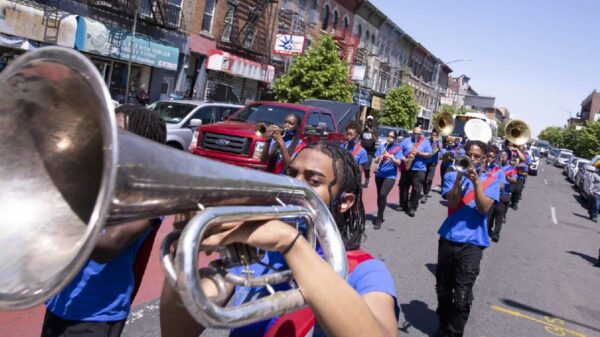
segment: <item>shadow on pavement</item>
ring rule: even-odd
[[[521,310],[540,315],[547,316],[554,318],[558,318],[566,322],[595,331],[600,332],[600,328],[595,327],[582,323],[563,317],[541,309],[535,308],[530,306],[513,300],[507,299],[499,299],[505,304],[513,308]]]
[[[418,300],[413,300],[407,304],[401,304],[401,308],[404,320],[398,330],[410,336],[409,328],[412,327],[420,331],[428,336],[434,336],[435,332],[436,332],[438,323],[437,316],[434,310],[430,309],[426,303]]]
[[[590,217],[586,215],[581,214],[573,212],[572,214],[579,217],[589,220]]]
[[[435,263],[426,263],[425,265],[428,270],[435,276],[436,274],[437,264]]]
[[[440,200],[439,202],[442,206],[447,207],[448,203],[446,200]]]
[[[587,210],[588,208],[589,210],[589,201],[582,197],[581,196],[580,194],[573,194],[573,198],[580,204],[580,206]]]
[[[593,264],[595,264],[598,260],[595,258],[591,256],[581,253],[573,251],[566,251],[566,253],[567,253],[578,256],[590,263]]]

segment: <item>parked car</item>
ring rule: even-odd
[[[585,175],[588,170],[587,166],[591,166],[593,170],[593,166],[589,163],[587,163],[583,161],[582,161],[578,163],[578,168],[576,174],[575,172],[574,183],[575,187],[581,190],[583,187],[583,179]]]
[[[550,145],[548,141],[540,140],[535,140],[533,144],[533,145],[537,147],[539,151],[541,156],[547,156],[549,151]]]
[[[274,124],[281,126],[286,116],[290,114],[299,115],[301,122],[299,127],[300,137],[306,141],[324,139],[341,142],[344,138],[344,134],[339,132],[334,113],[328,109],[305,105],[263,101],[249,104],[238,111],[227,120],[213,124],[199,126],[194,133],[189,149],[191,153],[216,160],[235,165],[262,170],[266,170],[268,165],[267,160],[263,155],[267,141],[261,134],[256,132],[257,123],[262,123],[268,126]]]
[[[568,164],[567,163],[570,158],[573,157],[573,153],[567,152],[562,152],[562,150],[554,162],[554,166],[561,168]]]
[[[529,167],[528,174],[533,176],[537,176],[537,174],[539,166],[540,155],[537,149],[530,149],[529,152],[530,161]]]
[[[574,165],[569,167],[567,176],[570,181],[575,182],[575,178],[580,168],[587,164],[591,163],[590,162],[589,160],[581,158],[577,158]]]
[[[569,171],[570,168],[574,166],[576,162],[579,157],[573,156],[567,160],[566,164],[563,168],[563,174],[568,177]]]
[[[401,141],[404,137],[408,136],[408,131],[407,133],[406,129],[397,127],[381,125],[381,126],[376,127],[375,132],[377,136],[376,146],[379,147],[379,146],[387,141],[387,134],[391,131],[396,131],[397,135],[397,141]]]
[[[158,101],[149,105],[148,109],[156,112],[165,120],[167,129],[167,145],[177,149],[183,150],[188,148],[192,140],[194,130],[200,125],[215,123],[225,119],[241,108],[241,105],[200,101],[181,100],[179,101]]]
[[[591,196],[591,191],[590,191],[592,184],[593,175],[596,171],[596,170],[595,166],[589,164],[585,166],[585,173],[583,176],[583,181],[582,185],[580,189],[580,196],[588,201]]]
[[[558,148],[552,147],[551,149],[550,147],[548,154],[547,153],[546,163],[549,164],[553,164],[555,160],[556,160],[560,153],[560,149]]]

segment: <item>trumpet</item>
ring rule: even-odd
[[[274,124],[270,126],[268,126],[264,123],[257,123],[254,130],[256,136],[266,138],[270,138],[272,137],[274,133],[278,132],[283,136],[287,130],[280,127]]]
[[[459,156],[453,160],[453,166],[457,172],[461,173],[465,173],[471,166],[471,160],[468,156],[464,155]]]
[[[207,296],[200,285],[200,276],[214,279],[216,284],[270,285],[291,280],[291,271],[285,270],[268,275],[243,277],[226,271],[227,265],[240,262],[246,264],[260,258],[260,251],[253,255],[251,247],[239,250],[231,246],[220,247],[221,268],[211,267],[198,270],[197,257],[203,235],[213,226],[222,222],[264,220],[293,216],[305,219],[307,240],[314,246],[318,239],[326,260],[339,277],[346,278],[347,266],[344,245],[335,222],[327,206],[309,186],[295,179],[273,175],[202,158],[170,148],[117,128],[109,92],[95,66],[79,52],[61,47],[43,47],[26,53],[0,73],[0,154],[4,160],[0,163],[0,247],[0,309],[18,310],[32,307],[45,301],[66,286],[87,261],[103,228],[108,225],[171,214],[202,211],[191,220],[183,231],[169,233],[161,248],[162,261],[168,281],[174,285],[191,315],[205,327],[232,328],[267,319],[305,306],[306,302],[298,288],[280,292],[240,306],[223,307]],[[168,248],[179,236],[177,255],[173,261],[168,254]],[[22,133],[24,122],[29,130]]]
[[[521,120],[512,120],[507,123],[505,127],[505,131],[506,139],[511,143],[518,146],[523,145],[527,143],[531,136],[531,130],[529,126],[525,122]]]
[[[434,128],[437,130],[440,136],[447,136],[451,135],[454,128],[455,127],[454,118],[452,114],[447,112],[441,112],[437,117]]]

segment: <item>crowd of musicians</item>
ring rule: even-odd
[[[527,179],[528,156],[523,148],[508,143],[502,148],[476,140],[441,137],[435,129],[428,138],[423,137],[421,127],[415,127],[409,137],[399,140],[395,131],[389,132],[385,143],[377,147],[372,116],[368,118],[364,128],[354,123],[347,126],[343,144],[326,142],[305,143],[298,135],[299,116],[288,115],[282,129],[271,127],[265,133],[271,144],[265,151],[271,172],[296,178],[308,184],[328,206],[336,222],[347,252],[349,274],[345,280],[339,277],[322,257],[318,246],[316,250],[303,238],[301,225],[292,226],[281,220],[228,223],[217,225],[201,243],[208,250],[230,244],[247,244],[268,251],[260,262],[245,267],[242,272],[260,276],[286,267],[291,270],[295,282],[310,309],[309,314],[298,318],[292,313],[233,329],[230,336],[303,336],[302,331],[317,336],[396,336],[400,310],[395,283],[385,263],[360,249],[366,226],[362,192],[374,175],[377,192],[377,214],[373,223],[373,229],[380,229],[384,224],[388,196],[395,184],[399,186],[400,210],[412,218],[431,195],[436,174],[441,173],[441,195],[447,202],[448,215],[440,225],[436,282],[439,323],[437,336],[462,336],[473,298],[473,287],[479,272],[482,255],[491,240],[497,242],[509,208],[516,210]],[[47,302],[42,336],[120,336],[145,269],[156,232],[162,221],[162,217],[106,228],[86,265],[70,284]],[[180,294],[166,281],[163,286],[160,305],[161,335],[166,336],[199,336],[205,329],[186,310]],[[117,110],[117,120],[120,127],[157,142],[165,143],[165,124],[158,115],[141,107],[124,105]],[[225,297],[211,279],[205,278],[201,285],[207,295],[221,304],[241,305],[269,295],[274,290],[267,286],[252,288],[227,286]],[[461,156],[469,159],[469,165],[458,171],[453,163]],[[189,215],[177,215],[175,228],[184,228]],[[292,284],[277,285],[276,290],[289,289]],[[290,335],[290,324],[295,324]],[[388,217],[397,213],[388,211]]]

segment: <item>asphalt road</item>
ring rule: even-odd
[[[482,269],[475,288],[475,299],[465,335],[469,337],[546,336],[600,336],[600,297],[597,292],[600,269],[592,266],[598,255],[600,227],[586,218],[586,212],[576,198],[577,193],[557,168],[549,167],[543,164],[537,177],[529,177],[519,211],[509,210],[508,222],[503,229],[500,242],[485,250]],[[436,232],[446,213],[439,194],[435,193],[428,202],[420,207],[414,219],[389,207],[386,211],[386,221],[380,231],[374,231],[370,225],[363,248],[385,261],[394,275],[402,311],[397,336],[431,336],[437,328],[434,272],[436,267],[437,239]],[[123,336],[127,337],[148,336],[159,336],[157,299],[135,308]],[[228,336],[225,331],[208,331],[202,336]],[[397,190],[393,190],[390,200],[397,203]],[[368,192],[364,198],[372,198],[374,193]]]
[[[537,177],[530,177],[525,189],[519,212],[509,210],[508,224],[504,226],[500,242],[485,250],[482,269],[475,288],[475,298],[465,337],[513,337],[560,336],[583,337],[600,336],[600,296],[597,295],[600,269],[592,266],[598,256],[600,226],[587,219],[587,213],[576,197],[577,193],[557,168],[547,167],[544,162]],[[414,219],[389,207],[386,211],[386,220],[381,230],[375,231],[369,226],[363,248],[386,262],[395,279],[402,313],[398,326],[398,336],[431,336],[437,327],[434,271],[436,267],[437,243],[438,237],[436,233],[446,213],[439,194],[434,193],[433,197],[419,209]],[[159,337],[158,300],[163,277],[157,253],[162,237],[171,229],[169,221],[159,232],[150,263],[123,336],[128,337]],[[29,310],[18,312],[0,312],[0,337],[39,337],[44,309],[42,305]],[[363,196],[368,214],[375,211],[375,187],[372,183]],[[392,207],[397,205],[398,194],[396,187],[388,197]],[[227,336],[227,331],[206,331],[203,336]]]

